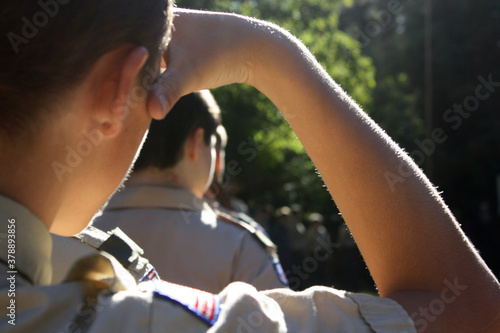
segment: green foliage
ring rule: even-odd
[[[386,0],[366,0],[357,2],[350,8],[344,10],[341,16],[339,25],[341,29],[356,39],[361,47],[362,54],[370,57],[377,69],[375,79],[377,83],[373,92],[373,97],[369,112],[374,119],[400,144],[408,150],[412,150],[415,138],[422,138],[425,134],[423,106],[423,33],[422,2],[417,2]],[[395,8],[390,7],[389,3],[400,5]]]
[[[495,82],[500,81],[500,2],[496,0],[435,0],[430,2],[432,6],[432,93],[432,122],[424,122],[425,57],[425,1],[395,0],[359,0],[340,16],[339,27],[358,40],[362,48],[362,53],[372,59],[376,69],[376,81],[370,113],[407,151],[422,150],[417,143],[428,139],[428,132],[438,128],[445,131],[447,139],[444,143],[436,145],[434,152],[426,155],[426,160],[433,160],[433,182],[439,186],[448,204],[461,212],[465,224],[476,217],[478,203],[485,200],[493,207],[497,205],[498,197],[495,193],[495,180],[500,171],[498,159],[500,152],[500,114],[498,110],[500,95],[498,89],[478,104],[477,110],[470,112],[466,111],[463,116],[456,112],[451,113],[458,122],[452,122],[445,117],[447,111],[463,104],[466,98],[474,98],[480,77],[487,78],[490,74]],[[382,14],[389,11],[390,5],[399,4],[398,11],[382,20]]]
[[[300,202],[308,211],[319,211],[329,214],[335,210],[330,198],[303,147],[280,113],[269,100],[253,88],[243,85],[234,85],[214,90],[214,95],[224,111],[223,122],[228,132],[227,162],[236,167],[233,171],[229,170],[228,177],[238,182],[242,191],[239,195],[250,204],[272,203],[277,206]],[[352,1],[305,0],[221,0],[215,1],[201,0],[177,1],[179,7],[233,12],[274,22],[286,29],[303,41],[330,75],[362,105],[368,107],[372,103],[371,94],[375,86],[375,71],[370,58],[361,54],[360,46],[352,37],[338,29],[339,16],[343,7],[352,5]],[[257,153],[254,157],[248,150],[252,145]]]

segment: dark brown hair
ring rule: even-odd
[[[207,91],[192,93],[181,98],[164,119],[159,121],[153,120],[150,126],[148,136],[142,148],[139,156],[134,166],[134,170],[138,170],[153,167],[160,169],[166,169],[174,166],[183,158],[183,148],[186,141],[190,134],[198,128],[204,128],[204,141],[207,145],[210,144],[211,138],[216,132],[220,115],[220,111],[212,96]]]
[[[171,20],[171,0],[0,0],[0,133],[4,132],[11,140],[18,139],[23,133],[31,136],[36,135],[36,126],[51,114],[51,106],[58,101],[58,96],[74,88],[88,73],[97,60],[106,53],[122,45],[146,46],[150,55],[142,74],[158,60],[165,46],[165,40]]]

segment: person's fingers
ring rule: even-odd
[[[172,33],[172,37],[167,50],[163,56],[162,61],[162,65],[168,68],[158,77],[156,88],[151,92],[148,104],[148,112],[153,119],[163,119],[177,101],[184,95],[190,93],[187,82],[190,80],[190,73],[195,66],[192,62],[189,62],[189,58],[196,51],[184,44],[189,42],[183,33],[185,29],[178,29],[178,26],[182,26],[183,14],[176,14],[175,23],[175,27]]]
[[[166,102],[164,97],[161,95],[156,94],[153,92],[150,97],[148,101],[148,110],[149,116],[153,119],[160,120],[164,118],[168,112],[169,109]]]
[[[158,80],[158,85],[156,89],[152,91],[148,105],[148,111],[151,117],[158,120],[163,119],[177,101],[185,94],[189,93],[189,89],[185,89],[187,75],[183,72],[178,71],[172,66],[161,75]]]
[[[171,44],[168,49],[163,58],[167,65],[167,69],[158,77],[156,89],[152,91],[149,105],[149,110],[150,116],[154,119],[163,119],[170,110],[181,97],[193,91],[201,89],[203,87],[198,87],[193,83],[195,75],[191,74],[198,67],[194,62],[189,60],[192,50],[187,50],[173,40],[180,37],[174,34]]]
[[[148,104],[148,112],[153,119],[162,119],[176,102],[181,97],[194,91],[205,89],[210,89],[237,82],[248,82],[248,54],[253,51],[245,40],[254,29],[253,25],[248,24],[248,19],[230,14],[203,12],[178,9],[176,13],[172,38],[164,57],[167,67],[166,71],[158,78],[158,84],[156,88],[151,94]],[[243,34],[239,33],[247,31]]]

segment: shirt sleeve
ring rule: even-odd
[[[232,281],[239,281],[248,283],[252,285],[258,290],[266,290],[276,288],[287,288],[287,286],[280,280],[276,265],[274,264],[270,253],[267,252],[265,248],[254,239],[250,233],[246,233],[241,241],[241,245],[238,252],[235,254],[234,261]]]
[[[242,283],[232,283],[220,294],[222,302],[221,314],[217,322],[209,332],[317,332],[329,332],[333,330],[341,332],[352,332],[417,333],[413,322],[403,308],[393,300],[373,296],[349,293],[325,287],[313,287],[301,292],[295,292],[286,289],[270,290],[260,293],[250,286]]]

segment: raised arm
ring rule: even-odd
[[[162,84],[150,102],[150,114],[159,119],[180,96],[199,89],[212,88],[236,82],[246,82],[257,88],[272,100],[283,114],[303,144],[336,202],[360,249],[382,297],[390,297],[399,302],[413,318],[418,330],[429,332],[453,332],[500,331],[500,291],[498,282],[468,241],[436,190],[415,164],[346,94],[327,74],[300,42],[282,29],[267,23],[234,15],[177,10],[173,39],[165,56],[168,68],[161,78]]]

